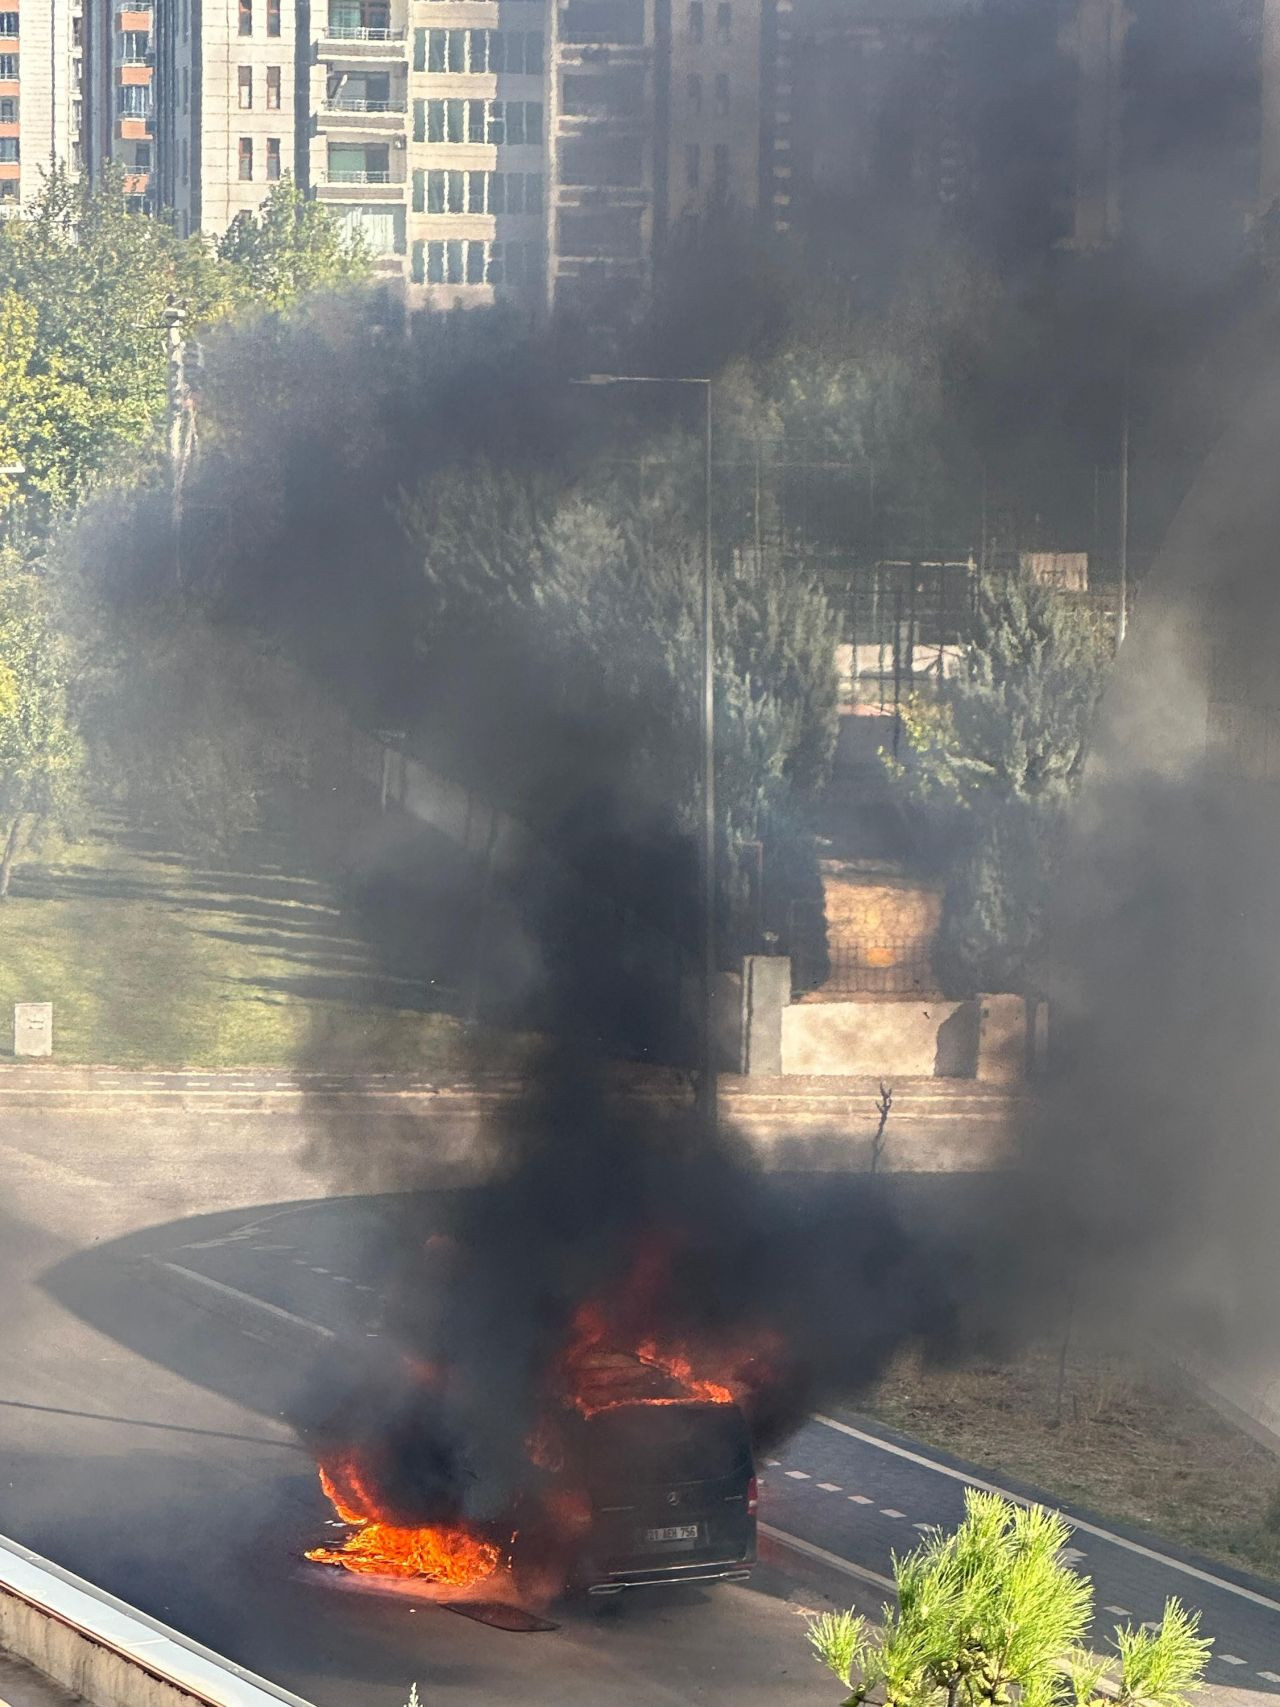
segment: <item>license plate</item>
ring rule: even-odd
[[[698,1536],[698,1525],[687,1525],[651,1528],[645,1532],[646,1540],[654,1542],[672,1542],[697,1540]]]

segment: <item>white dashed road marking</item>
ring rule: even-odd
[[[1259,1671],[1255,1674],[1268,1682],[1280,1684],[1280,1675],[1270,1671]]]
[[[765,1523],[759,1523],[759,1533],[780,1544],[856,1579],[889,1593],[895,1593],[895,1586],[891,1580],[815,1545]]]
[[[1222,1663],[1233,1666],[1243,1665],[1247,1663],[1243,1658],[1230,1654],[1221,1654],[1215,1657]]]
[[[921,1522],[917,1522],[913,1524],[914,1528],[923,1533],[928,1533],[933,1530],[936,1526],[932,1524]]]
[[[893,1508],[880,1508],[881,1515],[894,1519],[900,1519],[904,1517],[904,1513]]]
[[[772,1468],[780,1467],[780,1461],[770,1458],[765,1460],[766,1466]]]
[[[857,1494],[852,1494],[846,1497],[852,1502],[861,1505],[869,1505],[873,1503],[870,1497]]]
[[[840,1485],[828,1482],[821,1482],[816,1485],[824,1491],[835,1492],[842,1492]]]
[[[786,1470],[784,1473],[788,1478],[798,1480],[806,1480],[810,1479],[808,1473],[800,1470]]]
[[[1227,1580],[1075,1516],[1063,1513],[1074,1530],[1097,1537],[1118,1547],[1229,1594],[1272,1611],[1280,1612],[1280,1601]],[[996,1494],[1023,1507],[1036,1503],[999,1485],[940,1463],[923,1454],[884,1440],[852,1425],[815,1412],[810,1420],[886,1453],[917,1464],[949,1479]]]

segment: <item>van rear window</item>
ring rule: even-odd
[[[593,1483],[680,1482],[717,1479],[751,1474],[751,1451],[745,1420],[737,1407],[728,1404],[699,1406],[638,1404],[625,1406],[598,1414],[587,1425],[589,1473]]]

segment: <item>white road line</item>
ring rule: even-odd
[[[936,1526],[928,1523],[918,1522],[912,1525],[914,1528],[923,1533],[930,1533]]]
[[[894,1583],[890,1579],[832,1553],[825,1549],[762,1522],[757,1525],[760,1533],[781,1545],[822,1563],[846,1575],[892,1594],[896,1592]]]
[[[792,1470],[784,1471],[785,1476],[791,1479],[800,1480],[806,1480],[810,1479],[808,1473],[798,1470]]]
[[[859,1505],[869,1505],[874,1503],[870,1497],[857,1494],[852,1494],[847,1496],[850,1501]]]
[[[1280,1612],[1280,1601],[1216,1576],[1192,1565],[1062,1511],[1063,1518],[1077,1531],[1093,1535],[1118,1547],[1220,1590],[1272,1611]],[[887,1453],[917,1464],[947,1478],[994,1493],[1024,1507],[1037,1503],[994,1483],[941,1464],[925,1456],[881,1439],[844,1422],[814,1413],[811,1420]]]
[[[1130,1617],[1131,1613],[1128,1609],[1118,1605],[1107,1605],[1102,1609],[1118,1617]]]
[[[217,1280],[181,1265],[155,1257],[148,1257],[148,1261],[223,1296],[266,1313],[272,1317],[309,1332],[331,1340],[337,1337],[332,1330]]]
[[[893,1519],[900,1519],[904,1517],[904,1513],[893,1508],[880,1508],[880,1514]]]
[[[829,1482],[821,1482],[816,1485],[824,1491],[835,1492],[841,1492],[843,1491],[840,1485]]]
[[[766,1467],[773,1468],[780,1467],[780,1461],[775,1459],[770,1458],[765,1460]]]
[[[1229,1654],[1220,1654],[1215,1657],[1222,1663],[1233,1666],[1243,1665],[1247,1663],[1243,1658]]]
[[[1262,1670],[1255,1674],[1268,1682],[1280,1684],[1280,1675],[1268,1670]]]

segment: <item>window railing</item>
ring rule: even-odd
[[[393,114],[402,113],[406,110],[404,100],[378,99],[342,95],[326,98],[325,110],[332,112],[343,112],[377,114]]]
[[[330,20],[327,29],[328,39],[375,42],[397,42],[405,39],[405,29],[388,26],[370,26]]]
[[[349,168],[330,168],[328,172],[328,182],[332,184],[364,184],[385,185],[393,182],[391,172],[387,169]]]

